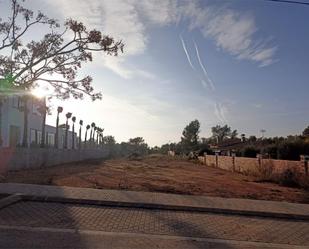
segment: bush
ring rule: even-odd
[[[290,187],[298,187],[309,190],[309,176],[302,173],[298,170],[295,168],[287,168],[280,176],[279,183],[282,185]]]
[[[278,146],[276,145],[268,145],[270,146],[266,146],[263,150],[263,153],[267,154],[271,157],[269,158],[278,159]]]
[[[300,155],[304,154],[307,155],[309,154],[309,144],[308,144],[301,140],[297,141],[289,142],[289,141],[281,143],[278,147],[278,150],[279,158],[285,160],[298,160],[300,159]]]
[[[204,147],[202,148],[197,151],[199,157],[200,156],[204,156],[204,153],[207,153],[207,155],[213,155],[214,154],[212,150],[211,151],[208,147]]]
[[[272,162],[270,161],[267,163],[263,163],[257,167],[257,174],[260,181],[275,181],[274,170],[274,166]]]
[[[279,181],[280,184],[285,186],[292,187],[298,187],[300,186],[299,181],[300,176],[296,170],[288,168],[281,174]]]
[[[253,147],[246,147],[241,153],[243,157],[256,158],[256,156],[259,152],[258,150]]]

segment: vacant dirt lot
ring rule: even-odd
[[[11,182],[54,185],[63,186],[116,189],[143,191],[151,191],[182,194],[204,195],[213,196],[243,198],[271,200],[283,200],[292,202],[309,203],[309,192],[299,189],[285,187],[270,183],[263,183],[255,182],[254,178],[243,175],[205,166],[200,164],[178,159],[169,158],[165,156],[151,156],[138,160],[120,159],[109,160],[102,162],[89,162],[61,165],[48,168],[33,170],[25,170],[17,172],[10,172],[1,182]]]

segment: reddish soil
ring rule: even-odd
[[[78,187],[84,187],[102,189],[119,189],[141,191],[150,191],[183,194],[241,198],[309,203],[309,192],[301,189],[284,187],[276,184],[256,182],[253,177],[248,176],[202,165],[197,163],[179,159],[169,158],[165,156],[154,155],[141,159],[134,160],[124,159],[116,159],[99,162],[89,162],[61,165],[42,169],[26,170],[8,173],[1,181],[6,182],[41,184]]]

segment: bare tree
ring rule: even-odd
[[[103,35],[100,31],[94,30],[88,30],[86,26],[81,22],[70,19],[66,21],[62,27],[56,20],[48,17],[40,12],[36,14],[31,10],[25,8],[16,0],[11,0],[11,10],[9,18],[5,20],[0,19],[0,83],[8,88],[15,88],[27,91],[37,86],[39,81],[44,82],[53,87],[54,91],[54,96],[61,99],[66,99],[72,96],[77,99],[83,98],[84,94],[90,96],[92,100],[101,99],[102,96],[100,92],[95,92],[92,86],[92,77],[88,75],[80,79],[77,75],[79,70],[84,63],[92,61],[92,52],[103,52],[109,55],[117,56],[119,51],[123,52],[124,44],[120,41],[115,41],[111,36]],[[37,41],[33,40],[24,44],[23,43],[24,34],[31,28],[40,26],[38,25],[44,25],[44,30],[48,30],[41,40]],[[24,122],[27,122],[27,106],[28,100],[25,96],[24,101],[25,111]],[[23,146],[27,146],[26,136],[28,131],[24,132]],[[27,130],[27,124],[23,125]]]
[[[44,98],[40,100],[38,111],[42,117],[42,135],[40,143],[40,147],[43,148],[45,147],[46,141],[46,134],[45,130],[46,126],[46,116],[49,112],[50,111],[48,106],[46,106],[46,97],[44,97]]]
[[[72,95],[75,98],[82,98],[84,94],[91,96],[93,100],[101,98],[101,93],[96,93],[91,85],[92,79],[90,75],[80,78],[77,77],[77,72],[81,68],[82,64],[92,60],[92,52],[104,52],[108,54],[117,56],[119,51],[123,51],[123,43],[120,41],[115,42],[113,38],[103,34],[99,31],[95,30],[87,30],[87,28],[83,23],[70,19],[65,22],[62,28],[56,20],[49,18],[39,12],[35,17],[33,11],[26,9],[19,4],[17,0],[12,0],[11,13],[11,17],[6,21],[0,20],[0,41],[2,40],[0,50],[6,50],[6,54],[0,55],[0,78],[4,79],[11,78],[12,86],[28,90],[36,86],[37,81],[45,82],[54,88],[56,97],[64,99],[68,98]],[[31,41],[24,45],[22,42],[23,34],[32,26],[39,24],[45,25],[44,29],[50,31],[43,36],[40,41]],[[17,19],[24,19],[25,24],[23,28],[17,24]]]
[[[29,29],[38,24],[46,24],[52,27],[59,27],[59,25],[55,19],[50,19],[42,13],[38,12],[35,16],[33,11],[25,8],[19,4],[17,0],[11,0],[11,9],[9,17],[7,21],[0,19],[0,51],[11,47],[15,46]],[[23,20],[22,24],[18,23],[18,19],[21,17]]]

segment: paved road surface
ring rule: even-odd
[[[250,248],[309,248],[309,222],[283,219],[276,219],[217,214],[196,212],[114,207],[106,207],[90,205],[21,201],[0,210],[0,248],[126,248],[134,249],[145,248],[149,249],[154,248]]]

